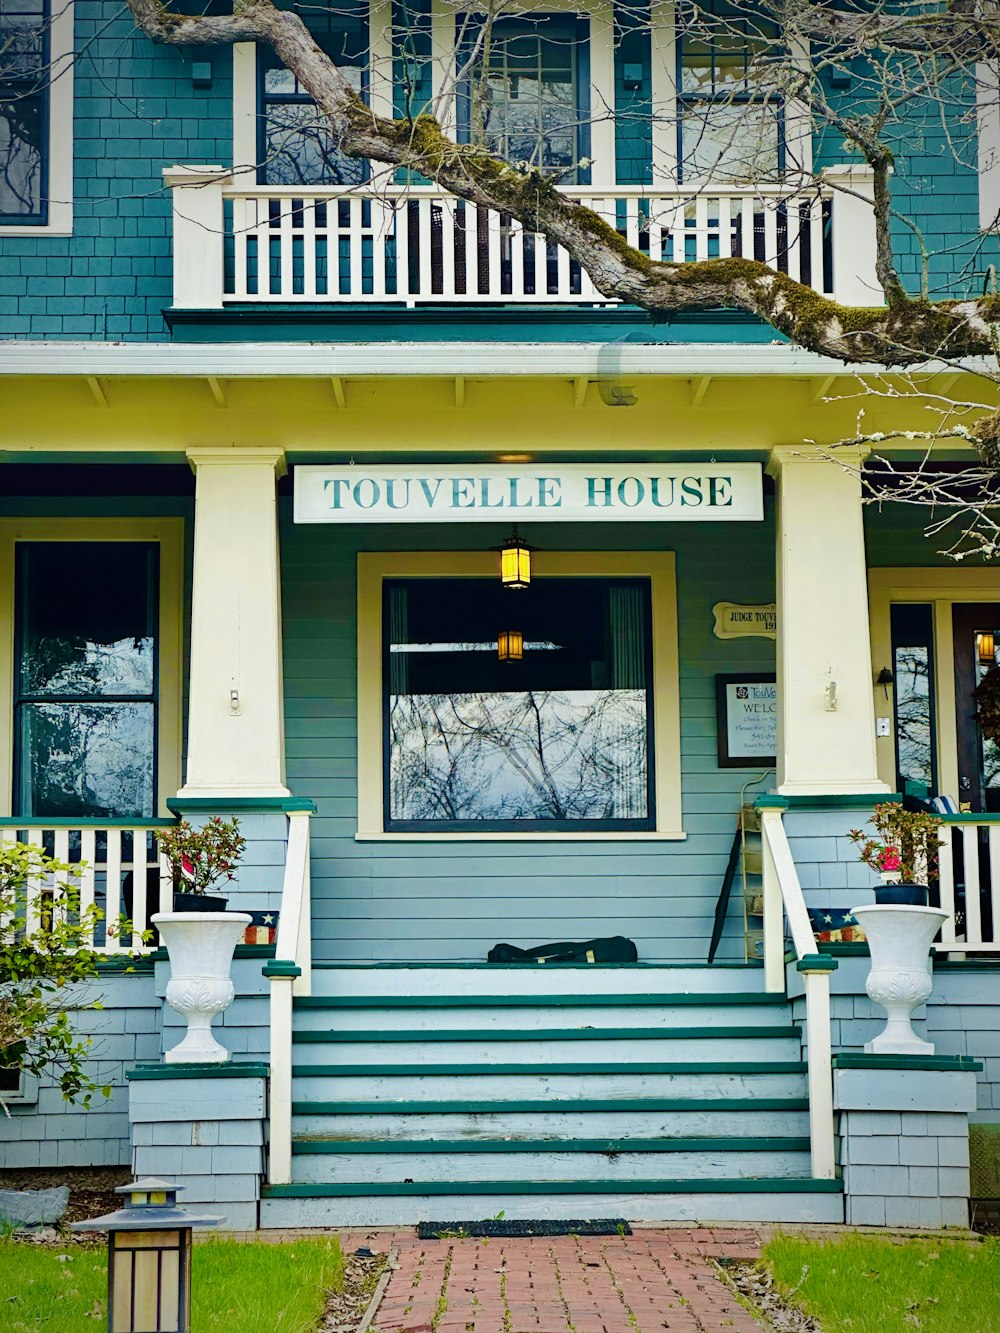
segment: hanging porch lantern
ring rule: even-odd
[[[498,660],[503,661],[521,661],[523,657],[523,633],[518,630],[505,630],[498,633]]]
[[[124,1208],[98,1218],[72,1223],[74,1231],[97,1230],[108,1231],[108,1333],[190,1333],[191,1285],[191,1243],[193,1226],[218,1226],[223,1217],[192,1214],[176,1204],[177,1187],[163,1180],[145,1177],[115,1190],[129,1198]]]
[[[531,548],[520,538],[516,526],[500,548],[501,581],[503,586],[513,589],[522,589],[529,586],[531,577]]]
[[[991,631],[985,631],[977,634],[976,639],[977,654],[980,665],[990,667],[995,664],[996,654],[995,634]]]

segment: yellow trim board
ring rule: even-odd
[[[959,799],[959,787],[952,609],[956,603],[1000,602],[1000,572],[997,568],[943,567],[889,567],[868,570],[873,676],[885,667],[892,669],[890,609],[893,603],[925,603],[932,606],[934,631],[936,745],[938,765],[938,784],[942,793]],[[879,777],[895,789],[895,736],[876,738]],[[894,716],[894,688],[873,684],[876,714]]]
[[[15,548],[18,541],[47,542],[156,542],[160,545],[159,594],[157,814],[169,816],[165,802],[180,788],[182,741],[183,625],[183,518],[142,519],[138,518],[0,518],[0,811],[9,816],[13,807],[13,731]]]
[[[482,841],[485,835],[476,832],[402,835],[383,832],[382,716],[382,582],[388,578],[497,578],[497,556],[485,551],[458,552],[400,552],[358,553],[358,839],[384,838]],[[534,577],[647,577],[651,584],[654,727],[655,833],[611,835],[616,839],[682,838],[678,629],[675,555],[671,552],[545,552],[543,572]],[[487,836],[490,841],[578,841],[583,837],[606,840],[607,834],[511,833]]]

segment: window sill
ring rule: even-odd
[[[526,843],[549,842],[575,843],[580,842],[661,842],[686,840],[687,834],[682,831],[617,832],[455,832],[388,833],[381,831],[358,831],[355,835],[355,842],[401,842],[405,843],[424,842],[505,842]]]

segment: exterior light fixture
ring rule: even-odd
[[[519,536],[516,526],[500,548],[501,564],[501,581],[503,586],[513,589],[522,589],[529,586],[531,577],[530,547]]]
[[[98,1218],[72,1223],[73,1231],[103,1230],[108,1232],[108,1333],[190,1333],[191,1285],[191,1243],[193,1226],[216,1226],[223,1217],[192,1214],[176,1204],[177,1187],[161,1179],[144,1178],[115,1190],[129,1199],[122,1209]]]
[[[980,665],[990,667],[994,665],[996,660],[996,648],[995,635],[993,631],[986,631],[976,634],[976,645],[978,658]]]
[[[523,633],[518,630],[506,630],[500,632],[498,636],[498,660],[503,661],[520,661],[523,657]]]

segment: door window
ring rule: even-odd
[[[891,607],[891,625],[893,662],[897,790],[904,794],[926,800],[938,794],[935,749],[933,616],[931,604],[896,604]]]
[[[18,544],[16,561],[15,734],[16,815],[61,818],[91,817],[127,819],[151,817],[155,808],[158,545],[150,543],[31,542]]]

